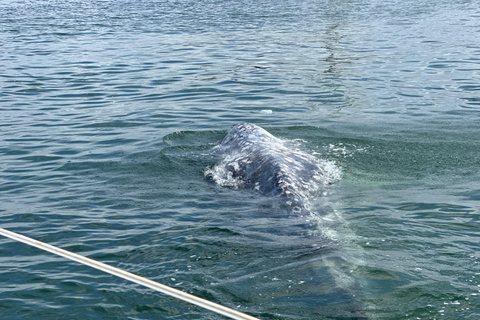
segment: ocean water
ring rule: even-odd
[[[271,0],[81,1],[4,0],[0,2],[0,226],[264,319],[476,319],[480,317],[480,222],[480,4],[473,0],[437,0],[275,1]],[[3,237],[0,241],[0,319],[225,319],[211,312]],[[220,186],[204,172],[219,162],[214,150],[232,124],[245,121],[255,123],[307,153],[332,163],[343,172],[339,182],[320,188],[309,214],[292,215],[282,210],[275,200],[249,190],[234,190]]]

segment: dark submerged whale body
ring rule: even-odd
[[[248,123],[240,123],[231,127],[220,145],[224,158],[222,162],[207,173],[219,184],[236,189],[253,189],[266,196],[278,196],[285,200],[285,205],[294,212],[309,210],[309,200],[318,190],[321,186],[334,182],[340,176],[340,171],[332,162],[322,161],[289,145],[286,141],[277,138],[259,126]]]
[[[340,178],[341,170],[332,162],[319,159],[312,155],[299,150],[294,143],[277,138],[259,126],[248,123],[240,123],[231,127],[218,147],[222,158],[216,166],[207,169],[205,174],[213,178],[218,184],[235,189],[253,189],[264,195],[281,199],[288,212],[299,213],[306,213],[307,223],[315,213],[310,207],[310,199],[316,195],[323,186],[333,183]],[[309,284],[312,288],[318,286],[318,292],[310,292],[309,295],[318,310],[319,318],[352,319],[367,319],[363,311],[365,306],[356,298],[357,287],[356,280],[352,277],[351,272],[355,267],[344,256],[339,249],[334,239],[323,233],[320,238],[314,237],[315,249],[311,257],[307,257],[299,263],[302,272],[311,276]],[[280,234],[289,234],[289,225],[285,228],[280,228]],[[294,303],[296,307],[306,302],[300,300]],[[296,297],[292,295],[291,301],[295,301]],[[312,305],[305,305],[306,308],[312,308]]]

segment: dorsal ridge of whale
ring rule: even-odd
[[[266,196],[279,196],[285,199],[285,205],[294,211],[309,210],[309,201],[321,186],[334,182],[340,176],[340,170],[330,162],[320,160],[309,154],[290,146],[283,140],[277,138],[261,127],[250,123],[240,123],[231,127],[222,141],[219,147],[223,155],[222,161],[213,168],[205,172],[221,185],[235,189],[253,189]]]

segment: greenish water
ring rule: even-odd
[[[264,319],[477,319],[480,315],[479,217],[480,181],[480,7],[476,1],[129,1],[7,1],[0,2],[0,226],[140,275]],[[9,319],[224,319],[210,312],[16,242],[0,238],[0,316]],[[212,151],[232,124],[245,121],[256,123],[282,139],[297,140],[299,148],[322,159],[334,161],[344,172],[340,181],[321,190],[310,216],[290,216],[272,200],[250,191],[224,189],[203,174],[219,160]]]

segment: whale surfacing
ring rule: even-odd
[[[230,128],[219,147],[222,152],[223,160],[213,168],[207,170],[206,175],[211,176],[218,184],[235,189],[253,189],[266,196],[278,196],[286,200],[285,204],[294,211],[309,210],[309,201],[317,192],[322,185],[331,184],[340,177],[340,170],[331,162],[317,159],[312,155],[292,147],[285,141],[277,138],[259,126],[248,123],[239,123]]]

